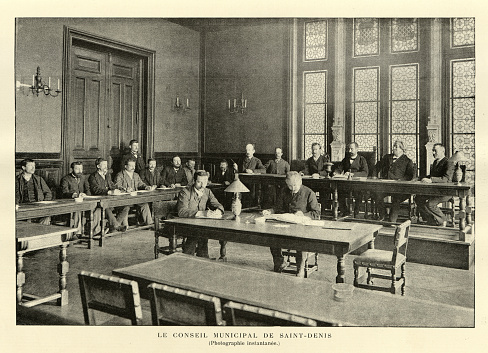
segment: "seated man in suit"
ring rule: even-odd
[[[191,159],[188,159],[183,168],[184,171],[186,176],[187,181],[187,185],[191,185],[193,182],[193,177],[195,172],[195,168],[196,162],[194,158],[189,158]]]
[[[194,176],[194,183],[181,190],[179,194],[177,203],[178,217],[193,218],[203,217],[207,215],[207,209],[223,214],[224,208],[215,197],[210,189],[206,188],[208,181],[208,173],[203,170],[197,170]],[[197,243],[198,247],[196,255],[200,257],[208,257],[208,239],[188,236],[183,246],[183,253],[193,255],[195,254]]]
[[[269,160],[265,165],[267,175],[268,174],[273,174],[286,175],[290,171],[290,167],[289,163],[282,158],[283,153],[281,147],[275,147],[275,159]],[[266,189],[265,187],[263,198],[264,198],[264,208],[270,207],[274,206],[277,200],[277,196],[281,191],[281,185],[267,185]]]
[[[185,187],[188,183],[185,171],[181,167],[181,160],[179,156],[174,156],[172,160],[172,166],[167,166],[163,169],[162,174],[162,184],[168,187],[174,187],[178,184]]]
[[[103,158],[97,158],[95,162],[97,169],[98,170],[90,175],[88,181],[92,195],[117,195],[121,193],[119,189],[117,189],[111,179],[111,176],[107,174],[108,170],[107,160]],[[121,223],[126,221],[129,210],[128,206],[121,209],[117,217],[115,217],[113,208],[105,208],[105,214],[109,223],[109,232],[113,232],[115,230],[120,231],[124,231],[128,228]],[[96,228],[93,233],[98,233]]]
[[[21,204],[42,201],[48,201],[52,200],[52,192],[43,178],[34,174],[36,166],[34,160],[30,159],[24,159],[21,163],[22,172],[15,178],[15,198],[16,206]],[[50,225],[50,216],[38,218],[34,221],[47,225]]]
[[[300,216],[304,215],[313,219],[320,219],[321,210],[314,192],[306,186],[302,185],[302,177],[298,172],[292,171],[287,173],[285,182],[288,188],[284,188],[282,194],[273,210],[264,210],[262,215],[268,215],[273,212],[282,213],[293,213]],[[288,265],[283,256],[281,248],[270,248],[273,258],[275,272],[282,272]],[[304,277],[305,272],[305,263],[307,256],[306,252],[297,251],[296,259],[297,265],[296,277]]]
[[[326,154],[322,156],[322,148],[320,144],[316,142],[314,142],[311,147],[312,151],[312,156],[306,161],[305,165],[305,169],[301,171],[301,175],[309,175],[318,174],[322,176],[327,176],[326,163],[330,163],[330,157]]]
[[[62,197],[65,198],[72,199],[80,197],[82,198],[87,195],[91,195],[90,189],[88,181],[88,176],[83,175],[83,165],[81,161],[71,162],[71,173],[65,176],[61,179],[60,184],[62,192]],[[80,211],[73,214],[73,226],[80,229],[80,233],[76,234],[78,235],[82,234],[82,230],[80,226],[82,219]]]
[[[265,168],[260,159],[254,156],[255,148],[254,144],[246,144],[246,152],[245,157],[239,159],[238,163],[234,163],[233,167],[236,172],[253,174],[254,173],[265,173]]]
[[[215,183],[220,183],[225,185],[226,186],[230,185],[234,180],[235,176],[234,170],[233,169],[229,169],[227,160],[223,159],[224,160],[220,161],[219,170],[216,174],[214,180]]]
[[[130,150],[130,152],[122,157],[119,171],[123,171],[125,169],[126,161],[129,159],[133,159],[136,161],[136,165],[135,172],[139,174],[141,173],[141,171],[145,169],[145,162],[143,156],[138,152],[139,150],[139,145],[138,140],[132,139],[129,144]]]
[[[450,161],[449,161],[445,155],[445,148],[442,144],[438,143],[433,146],[433,154],[435,159],[431,168],[429,175],[421,179],[422,182],[427,183],[442,183],[451,181],[454,173],[454,164]],[[438,197],[434,196],[430,196],[416,195],[416,202],[419,208],[419,211],[422,218],[427,224],[437,226],[446,226],[446,221],[445,216],[442,211],[438,206],[439,203],[448,201],[451,196],[442,196]]]
[[[379,171],[381,179],[400,180],[412,180],[415,175],[414,165],[411,159],[405,155],[405,148],[403,142],[399,140],[394,142],[392,150],[394,153],[385,155],[377,164],[374,173],[374,176],[378,176]],[[402,202],[411,196],[409,195],[392,194],[391,197],[391,207],[389,217],[389,222],[397,222],[401,202]],[[379,193],[376,196],[376,200],[379,212],[380,220],[384,220],[386,216],[384,201],[384,199],[387,195]]]
[[[151,186],[160,187],[162,184],[162,177],[160,172],[156,170],[157,165],[157,161],[153,158],[149,158],[148,161],[148,166],[144,170],[143,169],[139,175],[142,180],[146,185]]]
[[[344,158],[334,172],[333,175],[344,175],[349,177],[349,175],[357,177],[368,177],[368,165],[366,160],[362,155],[358,155],[358,151],[359,145],[355,142],[351,142],[348,146],[348,156]],[[348,208],[346,202],[347,193],[341,191],[338,196],[339,200],[339,208],[342,214],[347,215],[350,213]],[[358,210],[362,197],[361,193],[355,193],[354,197],[356,200],[356,207]]]
[[[116,177],[115,185],[119,190],[127,192],[133,192],[139,190],[154,190],[156,186],[149,186],[144,183],[141,179],[139,175],[135,172],[135,168],[136,162],[134,159],[128,159],[125,166],[125,170],[118,173]],[[137,211],[141,214],[144,225],[149,225],[153,224],[153,221],[150,209],[148,203],[136,204]],[[123,224],[128,226],[127,220],[125,220]]]

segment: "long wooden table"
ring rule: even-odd
[[[17,222],[16,226],[17,282],[17,303],[28,307],[36,305],[56,299],[59,305],[63,306],[68,304],[68,291],[66,288],[66,277],[69,267],[67,260],[66,251],[67,246],[73,234],[76,230],[75,228],[65,227],[26,222]],[[59,292],[50,296],[40,297],[23,293],[23,286],[25,282],[25,274],[23,271],[23,255],[28,252],[53,247],[60,246],[59,262],[58,266],[59,282]],[[27,302],[22,302],[22,298],[33,299]]]
[[[343,222],[335,222],[333,227],[325,229],[320,227],[297,224],[288,224],[269,222],[262,224],[255,224],[251,218],[255,215],[249,214],[242,214],[238,220],[218,219],[177,218],[164,221],[165,232],[170,238],[170,244],[176,244],[176,236],[193,236],[262,246],[293,249],[301,251],[315,252],[337,256],[337,271],[336,282],[342,284],[345,280],[344,256],[366,244],[372,249],[374,245],[374,238],[382,225],[361,223]],[[344,229],[338,229],[342,223]],[[173,252],[177,249],[171,249]]]
[[[380,179],[371,179],[351,180],[340,178],[328,178],[322,177],[315,179],[309,176],[302,177],[303,184],[318,192],[331,192],[333,196],[333,215],[334,219],[338,219],[338,194],[339,190],[347,192],[379,192],[387,194],[404,194],[417,195],[440,196],[451,196],[459,198],[459,229],[462,234],[461,237],[469,230],[465,229],[472,224],[470,192],[472,185],[465,183],[458,184],[456,183],[424,183],[420,181],[399,181]],[[243,183],[248,184],[268,185],[285,184],[285,175],[263,174],[252,174],[240,173],[239,177]]]
[[[177,253],[163,258],[124,268],[114,270],[113,274],[120,277],[137,281],[139,285],[141,296],[147,298],[147,285],[154,282],[219,297],[224,302],[233,301],[311,318],[320,322],[354,326],[429,327],[474,327],[474,309],[453,306],[357,288],[354,289],[353,297],[344,302],[335,302],[331,283],[309,279],[302,279],[253,268],[245,268]]]

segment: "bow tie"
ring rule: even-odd
[[[393,161],[397,160],[399,158],[397,157],[393,157]]]
[[[354,158],[350,158],[351,161],[353,161],[357,158],[356,157]]]

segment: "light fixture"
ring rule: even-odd
[[[180,99],[179,95],[177,95],[173,105],[172,106],[172,111],[180,112],[184,113],[189,110],[191,110],[190,105],[189,99],[188,97],[185,99]]]
[[[57,90],[51,88],[51,77],[48,78],[48,84],[45,84],[42,79],[40,71],[40,67],[38,65],[36,74],[32,76],[32,85],[24,84],[19,81],[16,82],[16,88],[20,90],[20,87],[27,87],[31,90],[33,94],[37,94],[35,95],[39,97],[39,93],[43,92],[46,96],[49,95],[53,97],[57,97],[62,91],[60,89],[60,79],[57,80]]]
[[[246,113],[247,107],[247,99],[244,99],[243,93],[241,93],[241,98],[239,101],[237,98],[231,99],[228,100],[228,109],[231,114],[239,112],[242,114]]]
[[[240,199],[241,197],[240,193],[246,192],[250,192],[250,190],[240,181],[238,177],[238,173],[235,174],[235,180],[223,191],[228,192],[233,192],[234,196],[232,200],[231,208],[232,212],[237,220],[239,216],[241,213],[242,208],[242,204]]]
[[[461,183],[463,176],[463,171],[461,166],[466,159],[464,153],[460,151],[456,151],[450,159],[450,162],[454,164],[455,166],[455,171],[453,176],[456,180],[454,181],[457,181],[457,185],[461,185]]]

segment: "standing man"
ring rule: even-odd
[[[83,165],[81,161],[71,162],[71,173],[67,175],[62,178],[60,184],[63,198],[73,199],[79,197],[84,197],[91,194],[87,176],[83,175]],[[74,228],[80,228],[80,234],[82,233],[82,229],[80,226],[82,219],[81,212],[75,212],[73,215],[73,222]]]
[[[194,158],[189,158],[191,159],[188,159],[183,169],[185,173],[187,181],[187,185],[191,185],[193,182],[193,178],[195,171],[195,167],[196,163]]]
[[[266,169],[259,158],[255,157],[254,158],[255,148],[254,144],[246,144],[246,152],[245,157],[240,159],[238,163],[234,163],[233,167],[236,172],[253,174],[254,173],[265,173]]]
[[[398,140],[393,143],[392,154],[388,154],[382,157],[375,167],[374,175],[383,179],[398,180],[413,180],[415,174],[414,165],[411,159],[406,156],[403,141]],[[391,207],[389,217],[389,222],[397,222],[401,203],[410,197],[410,195],[405,195],[393,194],[391,197]],[[386,211],[385,209],[384,198],[389,195],[378,193],[376,196],[380,219],[380,220],[384,220],[386,216]]]
[[[311,146],[312,152],[312,156],[306,161],[305,168],[302,172],[301,170],[302,175],[309,175],[318,174],[322,176],[327,176],[326,163],[330,162],[330,157],[326,154],[322,156],[322,148],[320,144],[314,141]]]
[[[265,164],[266,172],[267,174],[271,174],[286,175],[290,171],[290,167],[289,163],[282,158],[283,153],[281,147],[275,147],[275,159],[269,161]],[[274,206],[277,200],[277,196],[281,191],[281,185],[267,185],[264,194],[264,202],[265,208]]]
[[[139,175],[135,171],[136,161],[133,159],[127,159],[125,166],[125,170],[118,173],[116,177],[115,185],[119,190],[127,192],[131,192],[139,190],[154,190],[156,186],[147,186],[141,179]],[[149,225],[153,224],[153,221],[150,209],[148,203],[136,204],[137,211],[142,215],[142,219],[145,225]],[[123,224],[128,225],[127,219]]]
[[[348,156],[343,159],[337,168],[332,175],[343,175],[348,176],[352,174],[356,177],[368,177],[368,165],[366,159],[362,156],[358,155],[358,151],[359,145],[355,142],[351,142],[348,146]],[[349,214],[349,210],[347,206],[346,201],[347,194],[343,192],[339,193],[339,208],[343,215]],[[354,194],[354,198],[356,199],[356,208],[359,209],[359,204],[362,200],[362,194],[359,192]]]
[[[450,182],[452,179],[454,171],[454,164],[445,157],[445,148],[442,144],[438,143],[433,146],[433,154],[435,159],[431,168],[429,175],[421,179],[422,182],[427,183],[441,183]],[[442,211],[438,206],[439,203],[448,201],[451,196],[442,196],[438,197],[434,196],[430,196],[416,195],[416,202],[419,208],[420,215],[424,221],[427,221],[427,224],[437,226],[446,226],[446,221],[445,216]]]
[[[107,175],[108,169],[107,160],[103,158],[97,158],[95,162],[97,169],[98,170],[90,175],[88,181],[92,195],[116,195],[120,194],[120,190],[116,188],[109,175]],[[113,232],[115,230],[124,232],[127,228],[127,226],[121,224],[124,222],[126,223],[129,207],[127,206],[122,208],[117,217],[114,214],[114,208],[105,208],[105,215],[109,222],[109,232]],[[94,234],[98,233],[95,227]]]
[[[179,194],[177,204],[178,216],[186,218],[196,218],[208,216],[208,213],[215,214],[216,219],[220,213],[220,218],[224,211],[223,207],[218,201],[213,194],[212,191],[206,188],[208,181],[208,173],[203,170],[197,170],[194,176],[194,183],[181,190]],[[183,253],[193,255],[195,254],[197,243],[198,247],[196,255],[200,257],[209,257],[208,252],[208,239],[188,236],[183,247]],[[212,211],[207,211],[208,208]]]
[[[157,171],[156,170],[157,164],[156,159],[152,158],[148,158],[148,166],[139,174],[143,182],[147,185],[151,186],[160,187],[162,184],[162,180],[161,173]]]
[[[15,178],[15,201],[17,206],[23,203],[28,203],[42,201],[48,201],[52,200],[52,194],[50,189],[45,181],[42,177],[35,175],[35,162],[31,159],[24,159],[21,163],[22,172]],[[46,217],[42,217],[35,220],[39,223],[46,225],[50,225],[50,216]]]
[[[188,182],[185,171],[181,167],[181,160],[179,156],[174,156],[172,160],[172,166],[167,166],[163,169],[162,174],[162,184],[168,187],[175,187],[178,183],[182,186],[187,186]]]
[[[136,164],[135,172],[139,174],[141,171],[145,169],[145,162],[143,157],[139,152],[139,145],[138,140],[134,139],[129,142],[130,151],[129,153],[124,155],[122,158],[121,162],[120,171],[122,171],[125,169],[126,161],[131,158],[135,160]]]
[[[306,216],[316,220],[320,219],[321,210],[314,192],[306,186],[302,185],[302,177],[298,172],[293,171],[286,173],[286,182],[287,188],[284,188],[282,195],[279,199],[278,203],[273,210],[278,213],[293,213],[299,216]],[[281,248],[270,248],[273,258],[275,272],[282,272],[288,265],[283,256]],[[305,271],[305,262],[307,258],[307,252],[297,251],[296,259],[297,267],[296,277],[304,277]],[[268,215],[274,211],[265,210],[262,215]]]

